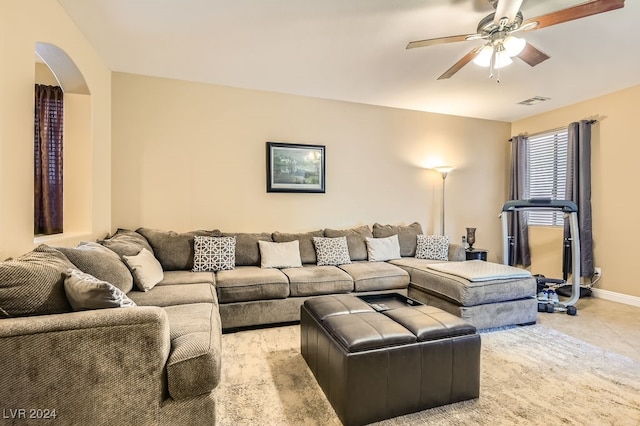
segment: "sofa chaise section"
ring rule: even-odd
[[[180,400],[166,399],[166,365],[171,352],[170,325],[166,312],[160,307],[134,307],[4,319],[0,328],[0,355],[6,380],[0,388],[0,399],[6,407],[34,407],[55,410],[56,418],[54,423],[73,424],[112,425],[115,419],[121,424],[154,425],[163,423],[164,407],[179,406]],[[209,416],[208,425],[215,420],[215,402],[212,393],[199,396],[196,404],[201,416]],[[171,413],[173,420],[189,414],[183,409]]]

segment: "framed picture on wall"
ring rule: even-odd
[[[325,193],[325,145],[313,145],[267,142],[267,192],[317,193]]]

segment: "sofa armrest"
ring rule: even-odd
[[[166,395],[166,376],[165,367],[170,349],[169,325],[166,313],[159,307],[136,307],[98,310],[0,320],[0,401],[5,412],[28,419],[31,415],[49,417],[52,424],[134,424],[139,425],[156,424],[159,408]],[[47,424],[46,419],[37,418],[40,424]]]
[[[465,248],[461,245],[453,243],[449,244],[448,256],[448,260],[451,261],[465,261],[466,259]]]

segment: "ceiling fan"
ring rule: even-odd
[[[512,62],[512,57],[518,57],[532,67],[548,59],[549,56],[525,41],[511,34],[523,31],[534,30],[624,7],[624,0],[593,0],[531,19],[525,20],[520,9],[524,0],[487,0],[497,11],[483,18],[478,24],[476,33],[436,38],[410,42],[406,48],[410,49],[454,42],[485,39],[485,44],[474,48],[440,76],[438,80],[447,79],[451,77],[467,64],[472,61],[478,65],[490,68],[490,77],[493,77],[494,70],[498,70]]]

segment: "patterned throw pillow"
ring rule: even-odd
[[[194,265],[192,271],[197,272],[207,271],[212,272],[223,270],[231,270],[235,268],[236,259],[235,255],[236,245],[236,237],[219,237],[195,236],[194,243]]]
[[[346,237],[326,238],[328,237],[313,237],[313,241],[316,249],[317,265],[319,266],[330,265],[334,265],[334,266],[351,263]]]
[[[417,235],[417,248],[415,257],[419,259],[439,260],[446,261],[448,260],[449,236],[437,236]]]

